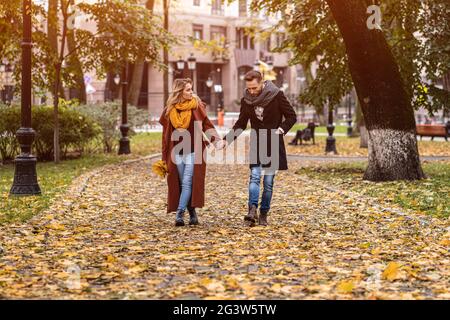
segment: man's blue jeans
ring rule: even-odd
[[[258,209],[258,205],[260,190],[260,185],[262,170],[262,166],[256,166],[251,168],[251,171],[249,185],[249,207],[255,205]],[[272,197],[275,172],[265,172],[263,180],[263,191],[260,208],[260,212],[266,213],[269,211]]]
[[[184,155],[175,154],[175,163],[177,167],[179,178],[180,183],[181,191],[178,208],[177,210],[184,212],[190,203],[191,199],[192,191],[193,180],[194,168],[194,164],[195,156],[193,152],[188,154]]]

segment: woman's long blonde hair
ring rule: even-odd
[[[191,86],[193,82],[190,78],[186,78],[182,79],[175,79],[172,86],[172,90],[166,103],[165,110],[166,110],[165,114],[166,118],[175,105],[182,102],[182,98],[183,92],[187,84],[191,84]],[[195,98],[199,103],[199,98],[194,93],[193,98]]]

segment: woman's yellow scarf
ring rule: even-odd
[[[196,98],[192,98],[191,100],[187,100],[183,102],[175,104],[169,114],[169,118],[174,128],[179,129],[181,128],[186,129],[189,127],[191,119],[192,114],[192,110],[197,108],[198,102]]]

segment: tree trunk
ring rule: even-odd
[[[58,57],[58,0],[48,0],[48,13],[47,26],[48,30],[47,34],[50,47],[56,64]],[[56,85],[56,70],[54,69],[53,77],[51,79],[51,83],[49,83],[53,97],[54,101],[56,99],[54,89]],[[59,95],[64,97],[64,92],[62,86],[61,86],[59,90]]]
[[[407,180],[414,180],[424,178],[420,162],[415,131],[415,122],[413,109],[404,86],[397,64],[382,32],[377,29],[370,30],[366,24],[366,19],[370,16],[366,14],[367,6],[361,0],[327,0],[342,35],[346,47],[350,71],[361,106],[369,138],[369,152],[368,167],[364,175],[364,179],[374,181]]]
[[[144,72],[148,72],[148,70],[144,70],[145,64],[144,58],[138,57],[134,65],[133,71],[133,75],[131,80],[129,90],[128,99],[131,105],[137,106],[138,104],[142,83]],[[152,14],[153,12],[155,0],[147,0],[146,3],[146,7]]]
[[[169,59],[168,54],[168,50],[166,46],[164,46],[163,51],[163,62],[166,67],[164,70],[163,79],[163,93],[164,105],[165,105],[168,99],[169,94],[168,77],[169,79],[168,69]],[[168,0],[163,0],[164,14],[164,29],[169,32],[169,5]]]
[[[55,77],[54,100],[54,161],[56,164],[60,163],[60,134],[59,111],[59,92],[62,87],[61,82],[62,64],[64,59],[64,55],[67,37],[67,23],[68,17],[67,13],[68,5],[64,0],[61,0],[61,9],[63,16],[63,27],[61,39],[61,46],[58,61],[56,65],[55,72]]]
[[[360,134],[360,127],[365,126],[364,121],[364,119],[358,97],[355,94],[351,96],[353,96],[355,103],[355,120],[353,123],[353,130],[354,136],[359,136]]]
[[[363,125],[359,127],[360,135],[360,148],[368,148],[368,133],[366,127]]]
[[[68,51],[72,53],[69,58],[69,63],[72,70],[74,70],[75,76],[76,87],[75,88],[77,92],[75,96],[81,103],[86,103],[87,99],[86,94],[86,89],[84,79],[84,75],[81,64],[78,54],[76,50],[77,45],[74,32],[73,30],[67,30],[67,39]],[[71,4],[73,4],[75,0],[71,0]]]
[[[128,95],[129,103],[134,106],[138,106],[138,103],[140,95],[142,85],[142,81],[144,73],[145,62],[143,58],[139,57],[138,57],[133,67],[133,71],[131,79],[129,91]]]

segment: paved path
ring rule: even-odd
[[[367,161],[367,157],[359,156],[337,156],[332,155],[326,156],[304,155],[300,155],[291,154],[287,157],[291,161],[308,161],[331,162],[347,162],[356,161],[358,162],[363,161]],[[450,156],[420,156],[422,161],[450,161]]]
[[[174,215],[165,212],[166,183],[149,172],[154,158],[120,165],[109,166],[97,171],[87,179],[81,178],[44,213],[27,223],[0,227],[0,243],[4,251],[0,255],[0,298],[118,298],[122,299],[149,298],[231,298],[238,299],[269,298],[292,299],[331,298],[357,299],[366,298],[449,299],[450,233],[449,221],[434,219],[382,205],[376,201],[340,190],[332,190],[320,182],[295,174],[302,162],[291,162],[290,170],[277,174],[269,227],[244,227],[242,218],[246,210],[248,169],[247,165],[209,165],[207,173],[206,206],[199,210],[200,226],[173,227]]]

